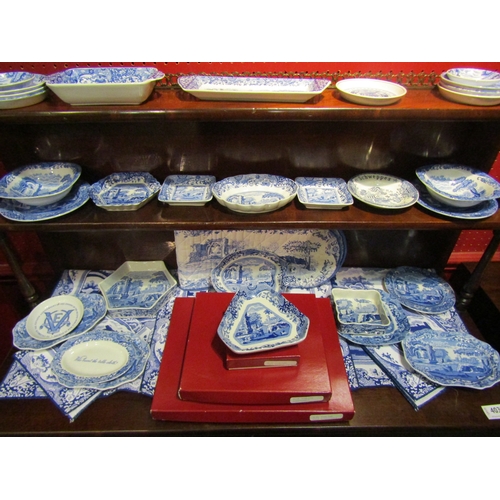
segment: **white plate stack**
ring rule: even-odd
[[[0,109],[14,109],[34,105],[44,100],[47,95],[47,88],[45,84],[45,78],[43,75],[27,72],[9,72],[5,73],[0,73]]]

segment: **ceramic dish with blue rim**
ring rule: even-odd
[[[61,385],[71,388],[89,388],[101,390],[109,389],[125,382],[124,377],[134,366],[139,365],[144,369],[149,355],[149,346],[137,335],[120,332],[100,330],[93,330],[73,339],[67,341],[58,348],[51,365],[52,370]]]
[[[162,185],[151,174],[140,172],[118,172],[109,175],[93,184],[90,189],[90,196],[95,205],[109,211],[132,211],[137,210],[147,204],[159,191]]]
[[[500,73],[495,71],[476,68],[452,68],[446,71],[447,77],[452,81],[459,83],[473,85],[480,87],[485,87],[500,86]]]
[[[408,266],[402,266],[389,270],[383,280],[384,285],[388,292],[399,300],[402,305],[414,311],[426,314],[439,314],[447,311],[454,307],[456,298],[453,289],[449,283],[439,276],[432,270]]]
[[[35,222],[57,218],[72,212],[83,206],[89,199],[89,191],[90,185],[86,182],[77,182],[73,187],[68,195],[58,202],[43,206],[29,206],[14,200],[10,200],[4,199],[0,200],[0,214],[7,219],[22,222]]]
[[[222,319],[217,331],[219,337],[230,350],[237,354],[241,354],[271,350],[300,343],[306,338],[310,323],[309,319],[280,293],[265,290],[256,295],[250,295],[242,291],[237,292],[231,301]]]
[[[387,105],[394,104],[406,95],[407,91],[404,87],[398,84],[380,79],[360,78],[350,78],[341,80],[336,83],[336,87],[343,98],[353,103],[364,105]]]
[[[484,201],[476,205],[469,207],[462,208],[460,207],[455,207],[442,203],[431,196],[426,188],[418,180],[414,184],[419,192],[419,199],[417,203],[421,206],[434,213],[448,217],[467,220],[482,219],[487,218],[495,214],[498,209],[498,201],[495,199]]]
[[[20,89],[29,85],[33,81],[35,77],[34,73],[19,71],[21,72],[12,72],[0,73],[0,89],[3,90]]]
[[[186,75],[178,78],[178,83],[183,90],[202,100],[260,101],[277,102],[291,102],[302,103],[323,92],[332,82],[327,79],[281,78],[249,77],[235,77],[200,75]]]
[[[13,342],[14,346],[21,350],[41,350],[51,348],[61,343],[83,334],[90,330],[94,327],[105,317],[107,309],[104,299],[101,294],[93,293],[74,294],[83,303],[84,309],[83,316],[76,328],[66,335],[62,337],[49,341],[40,341],[33,338],[29,335],[26,327],[27,317],[19,321],[13,328]]]
[[[274,211],[286,205],[293,200],[297,192],[297,185],[293,180],[282,176],[269,174],[244,174],[226,178],[212,185],[212,190],[213,194],[219,203],[233,211],[240,213],[262,213]]]
[[[353,204],[353,199],[351,194],[347,188],[347,184],[343,179],[337,178],[313,177],[297,177],[295,181],[298,187],[297,195],[299,200],[306,208],[315,209],[341,209]]]
[[[159,201],[172,205],[185,206],[201,206],[207,203],[213,198],[212,187],[216,180],[215,176],[209,175],[169,175],[165,180],[158,195]]]
[[[367,204],[378,208],[393,209],[400,209],[409,207],[415,204],[418,200],[419,195],[417,190],[413,184],[403,179],[391,175],[383,174],[374,174],[367,173],[360,174],[350,179],[347,184],[349,190],[354,197]]]
[[[287,268],[285,261],[273,253],[254,249],[248,249],[229,254],[213,269],[211,277],[212,284],[216,291],[221,292],[232,292],[245,291],[249,295],[256,294],[264,290],[270,290],[278,293],[282,287],[282,280]]]
[[[445,386],[463,387],[477,389],[485,389],[491,387],[500,381],[500,354],[485,342],[479,340],[471,335],[460,332],[440,331],[424,328],[407,336],[402,343],[405,358],[413,369],[435,383]]]
[[[12,200],[31,206],[43,206],[52,204],[57,202],[64,198],[70,191],[81,175],[81,167],[77,164],[65,162],[41,162],[20,167],[6,174],[0,181],[0,198]]]

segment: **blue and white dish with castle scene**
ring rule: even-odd
[[[368,331],[373,328],[380,327],[385,327],[389,325],[390,321],[385,309],[380,292],[374,289],[370,290],[356,290],[348,288],[333,288],[332,293],[337,319],[339,323],[346,325],[361,325]]]
[[[351,194],[347,188],[347,184],[343,179],[337,178],[315,177],[297,177],[295,181],[298,187],[297,195],[298,199],[306,208],[315,209],[340,209],[353,204],[353,199]]]
[[[166,177],[161,187],[158,197],[159,201],[172,205],[187,206],[202,206],[211,200],[213,197],[211,186],[216,182],[215,176],[209,175],[171,175]]]
[[[300,343],[306,338],[310,323],[309,319],[281,294],[271,291],[263,291],[256,295],[249,295],[245,292],[240,291],[235,294],[228,307],[217,330],[218,336],[230,350],[237,354],[241,354],[271,350]]]
[[[500,354],[488,344],[467,333],[451,331],[439,331],[427,328],[410,333],[403,341],[402,346],[405,358],[413,369],[432,381],[440,385],[478,389],[485,389],[491,387],[500,381]]]
[[[109,211],[132,211],[137,210],[146,204],[159,192],[161,185],[157,179],[147,172],[116,172],[92,184],[90,191],[90,197],[97,206]]]

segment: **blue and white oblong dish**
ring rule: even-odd
[[[417,178],[423,183],[433,198],[445,204],[455,207],[468,207],[476,205],[484,201],[495,199],[500,197],[500,183],[486,173],[477,169],[466,166],[454,164],[437,164],[420,167],[416,169]]]
[[[262,213],[274,211],[284,206],[293,200],[297,192],[297,185],[293,180],[282,176],[266,174],[246,174],[226,178],[213,184],[212,189],[213,194],[219,203],[233,211],[240,213]]]
[[[407,90],[403,86],[385,80],[365,78],[351,78],[338,81],[336,87],[342,97],[351,102],[363,105],[387,105],[394,104],[407,94]]]
[[[74,105],[135,105],[144,102],[150,95],[158,81],[164,78],[165,74],[153,67],[113,67],[107,68],[96,67],[92,68],[73,68],[47,76],[46,81],[47,86],[64,102]]]
[[[146,342],[136,335],[120,332],[101,330],[94,330],[75,338],[67,341],[58,348],[51,365],[52,370],[61,385],[71,388],[89,388],[101,390],[105,390],[115,387],[131,380],[127,375],[138,377],[145,367],[150,350]],[[137,374],[133,367],[138,367],[142,370]]]
[[[212,285],[217,292],[232,292],[245,291],[249,295],[258,293],[264,290],[270,290],[278,293],[282,287],[282,281],[287,269],[286,262],[274,253],[253,249],[248,249],[228,254],[212,271],[211,279]]]
[[[402,305],[414,311],[426,314],[439,314],[447,311],[454,307],[456,299],[455,294],[451,285],[438,275],[435,271],[431,270],[408,266],[401,266],[396,268],[389,270],[383,280],[384,285],[388,292],[399,300]]]
[[[209,175],[171,175],[167,176],[161,187],[158,197],[159,201],[172,205],[185,206],[201,206],[207,203],[213,198],[212,187],[216,180],[215,176]]]
[[[271,350],[300,343],[306,338],[310,322],[308,318],[281,294],[270,291],[263,291],[256,295],[249,295],[245,292],[240,291],[235,294],[222,319],[217,331],[218,335],[230,350],[237,354],[241,354]]]
[[[471,335],[460,332],[440,331],[425,328],[409,334],[403,341],[402,346],[405,358],[413,369],[435,383],[445,386],[463,387],[477,389],[485,389],[491,387],[500,381],[500,354],[488,344],[477,339]]]
[[[73,187],[68,195],[58,202],[39,207],[26,205],[15,200],[4,199],[0,200],[0,214],[4,217],[10,220],[22,222],[36,222],[60,217],[76,210],[85,204],[89,199],[89,184],[85,182],[78,182]]]
[[[159,192],[161,185],[151,174],[139,172],[118,172],[109,175],[93,184],[90,189],[90,196],[92,200],[97,206],[109,211],[132,211],[137,210],[146,204]]]
[[[78,164],[63,162],[41,162],[20,167],[6,174],[0,181],[0,198],[15,200],[26,205],[35,206],[43,206],[58,202],[66,196],[80,177],[81,173],[81,168]]]
[[[30,84],[34,79],[36,74],[28,72],[8,72],[4,73],[0,73],[0,90],[5,90],[20,89],[30,85]]]
[[[107,309],[104,299],[100,294],[94,293],[75,294],[75,296],[80,299],[83,304],[84,308],[83,316],[79,324],[69,333],[56,339],[40,341],[33,338],[29,335],[26,327],[27,317],[19,321],[13,328],[13,342],[14,346],[21,350],[41,350],[51,348],[61,343],[87,332],[95,326],[105,317]]]
[[[500,86],[500,73],[495,71],[475,68],[453,68],[446,71],[446,75],[451,81],[463,84],[474,85],[478,87],[496,87]]]
[[[332,82],[327,79],[280,78],[207,76],[203,75],[186,75],[178,78],[178,83],[183,90],[202,100],[260,101],[277,102],[291,102],[302,103],[323,92]]]
[[[343,179],[337,178],[309,177],[297,177],[295,181],[298,187],[297,195],[299,200],[306,208],[315,209],[340,209],[353,204],[353,199],[351,194],[347,188],[347,184]]]
[[[418,200],[419,195],[417,190],[413,184],[403,179],[391,175],[383,174],[374,174],[367,173],[360,174],[350,179],[347,184],[349,190],[354,197],[367,204],[378,208],[393,209],[400,209],[409,207],[415,204]]]

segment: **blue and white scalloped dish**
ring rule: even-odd
[[[337,178],[313,177],[297,177],[295,181],[298,187],[297,195],[299,200],[306,208],[315,209],[341,209],[353,204],[353,199],[351,194],[347,188],[347,184],[343,179]]]
[[[159,201],[172,205],[187,206],[201,206],[207,203],[213,198],[212,187],[216,180],[215,176],[209,175],[169,175],[165,180],[161,187],[158,197]]]

